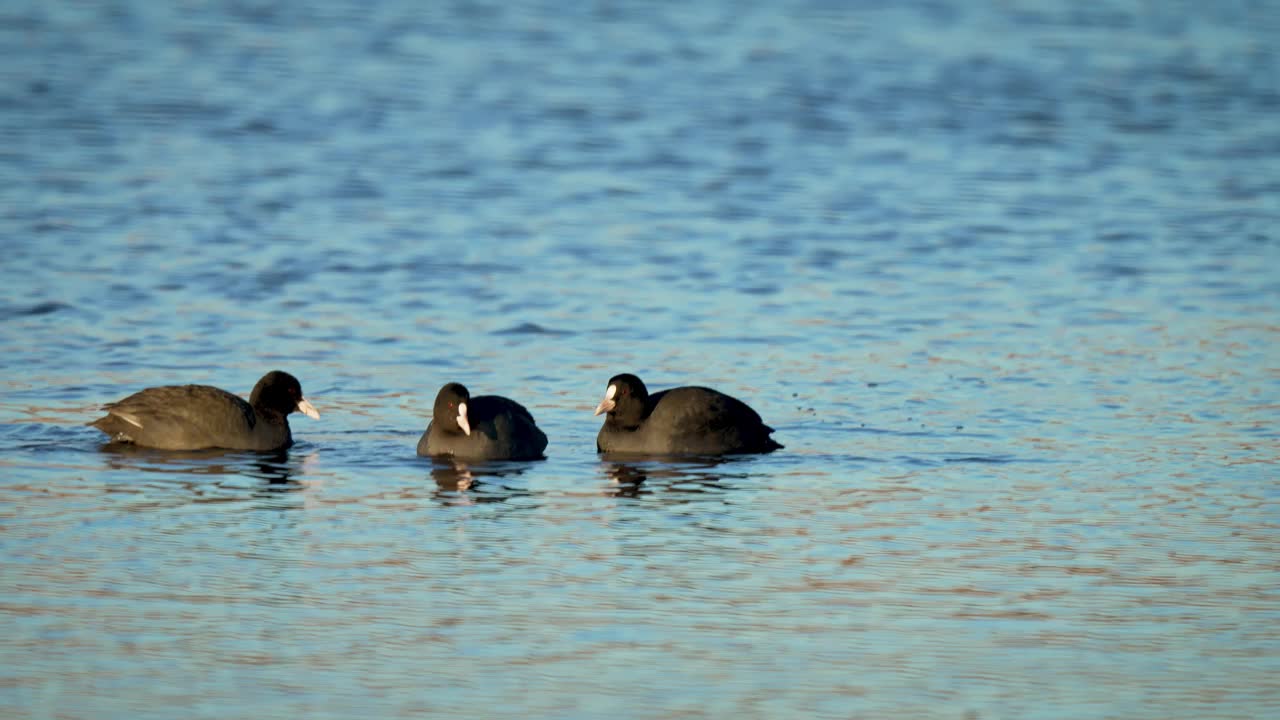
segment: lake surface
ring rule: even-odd
[[[29,718],[632,717],[1259,718],[1280,713],[1280,12],[1278,3],[920,2],[896,3],[325,3],[5,3],[0,15],[0,205],[0,716]],[[281,455],[109,451],[88,423],[101,405],[147,386],[198,381],[244,394],[273,367],[296,373],[322,419],[293,418],[296,447]],[[653,388],[702,383],[750,401],[786,450],[720,462],[606,462],[595,456],[596,406],[611,374],[635,371]],[[466,467],[414,456],[436,389],[451,380],[524,402],[550,437],[546,461]]]

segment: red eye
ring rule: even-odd
[[[454,403],[452,402],[450,402],[449,405],[450,408],[452,408],[454,407]]]

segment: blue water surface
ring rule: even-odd
[[[0,8],[0,717],[34,718],[630,717],[1260,718],[1280,714],[1280,237],[1280,5],[1274,2],[599,2],[17,2]],[[112,450],[88,423],[103,404],[150,385],[199,382],[243,393],[273,367],[297,374],[322,419],[293,416],[297,445],[282,455]],[[610,375],[630,370],[656,388],[701,383],[749,400],[787,448],[771,455],[685,462],[597,458],[594,410]],[[448,380],[524,402],[551,439],[545,462],[466,466],[414,456],[436,389]]]

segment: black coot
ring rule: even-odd
[[[530,412],[517,402],[501,396],[471,396],[466,387],[457,383],[448,383],[441,388],[435,400],[432,419],[417,445],[417,454],[421,456],[446,456],[482,460],[519,460],[540,459],[547,444],[547,436],[537,427]]]
[[[679,387],[649,395],[645,384],[636,375],[620,374],[609,380],[604,400],[597,407],[595,414],[608,413],[597,438],[597,451],[603,453],[662,455],[718,455],[744,453],[766,453],[783,447],[769,436],[774,430],[763,423],[758,413],[741,401],[713,389],[702,387]]]
[[[106,433],[113,442],[132,443],[139,446],[170,450],[197,450],[211,448],[263,451],[285,449],[293,444],[287,416],[296,411],[317,419],[320,413],[304,398],[298,379],[288,373],[276,370],[264,375],[254,387],[248,402],[233,394],[215,387],[200,385],[167,386],[148,388],[104,407],[108,414],[88,424]]]

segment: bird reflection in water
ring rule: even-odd
[[[444,460],[432,465],[431,475],[441,490],[462,492],[470,489],[477,484],[475,475],[467,464],[455,461]]]
[[[727,490],[723,480],[746,477],[746,472],[729,473],[726,466],[739,460],[731,457],[703,457],[637,458],[620,459],[605,454],[601,469],[612,484],[606,491],[609,496],[635,498],[659,491],[690,493],[701,493]]]
[[[619,463],[604,463],[604,469],[606,474],[614,484],[605,491],[608,496],[634,498],[644,494],[650,494],[651,490],[642,488],[643,483],[648,479],[648,474],[641,466],[618,462]]]
[[[293,457],[285,450],[262,453],[219,449],[184,451],[159,450],[120,443],[106,443],[100,449],[106,459],[106,465],[112,469],[171,475],[216,476],[242,476],[261,480],[263,484],[254,489],[254,496],[271,495],[300,491],[308,486],[293,477],[312,460],[314,454]],[[196,481],[187,484],[198,496],[207,494]],[[227,484],[215,482],[216,487],[227,489]]]
[[[456,505],[467,505],[479,503],[502,502],[513,496],[529,494],[527,490],[519,490],[505,485],[501,480],[515,477],[524,473],[530,463],[522,461],[484,461],[468,462],[446,457],[433,459],[430,474],[437,485],[436,499],[445,504]]]
[[[304,488],[305,484],[293,478],[296,470],[307,465],[313,458],[314,454],[303,457],[300,461],[290,464],[287,451],[281,451],[255,459],[251,464],[254,469],[246,473],[264,480],[266,484],[264,491],[276,493],[297,491]]]

